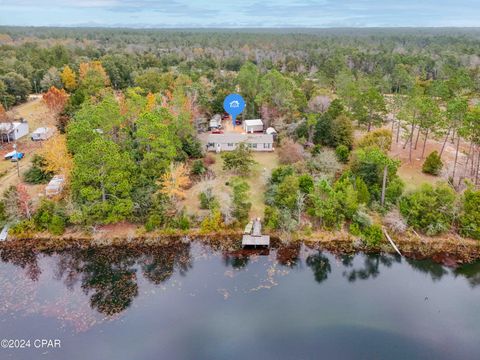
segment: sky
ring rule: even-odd
[[[0,25],[57,26],[147,27],[218,27],[222,28],[249,27],[438,27],[480,27],[480,0],[298,0],[294,1],[282,0],[241,0],[237,2],[224,0],[32,0],[0,0]]]

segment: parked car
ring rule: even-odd
[[[15,155],[16,151],[12,151],[12,152],[7,153],[4,157],[5,160],[9,160],[10,159]]]
[[[12,162],[16,162],[22,160],[20,159],[24,158],[25,154],[21,152],[17,152],[10,158]]]
[[[223,134],[223,131],[219,129],[215,129],[210,133],[215,134]]]

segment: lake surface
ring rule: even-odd
[[[0,339],[61,339],[61,348],[0,349],[0,359],[138,360],[185,359],[479,359],[480,352],[480,262],[451,270],[430,261],[407,260],[391,255],[364,255],[340,256],[301,246],[277,249],[263,255],[220,251],[195,242],[162,247],[125,250],[120,248],[76,250],[50,254],[35,254],[29,251],[0,251]]]

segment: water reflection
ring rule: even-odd
[[[454,272],[455,276],[460,276],[465,277],[471,286],[472,288],[477,286],[480,285],[480,262],[475,262],[477,263],[467,264],[457,268]]]
[[[397,255],[383,254],[370,254],[368,255],[362,255],[363,259],[363,263],[361,267],[356,267],[352,258],[346,257],[342,258],[342,263],[346,268],[353,267],[353,269],[344,271],[343,276],[350,282],[354,282],[358,280],[364,280],[372,278],[376,278],[380,273],[381,266],[388,267],[392,267],[393,263],[397,263],[401,262],[401,258]]]
[[[449,274],[446,268],[440,264],[435,262],[430,259],[419,260],[413,259],[407,259],[407,261],[413,269],[417,270],[423,273],[428,274],[433,281],[437,281],[441,280],[443,276]]]
[[[87,296],[91,308],[106,316],[113,316],[121,313],[130,307],[139,293],[139,276],[156,286],[166,282],[178,273],[184,277],[193,266],[195,255],[218,253],[206,245],[196,244],[193,250],[190,243],[179,242],[167,246],[135,247],[110,247],[90,249],[74,248],[56,253],[43,253],[39,254],[27,249],[0,250],[0,258],[2,262],[11,264],[24,270],[27,278],[33,281],[38,281],[42,273],[40,263],[44,267],[44,262],[38,260],[43,257],[54,261],[54,279],[62,283],[69,290],[80,289]],[[272,279],[277,274],[286,275],[292,268],[301,268],[303,262],[312,271],[316,282],[320,284],[326,282],[333,271],[332,264],[340,265],[340,275],[349,282],[378,278],[383,268],[389,268],[402,261],[399,256],[387,254],[365,254],[334,256],[330,253],[309,249],[298,243],[270,250],[245,250],[222,252],[223,264],[234,269],[246,269],[254,259],[261,259],[268,274],[268,287],[263,283],[257,289],[269,288],[282,282]],[[407,259],[406,263],[413,269],[428,274],[433,281],[438,281],[451,272],[447,268],[430,260],[419,260]],[[466,278],[472,287],[480,285],[480,262],[457,268],[451,273],[455,276],[461,276]]]
[[[3,262],[12,264],[26,270],[27,277],[33,281],[37,281],[41,273],[40,267],[38,263],[37,254],[30,249],[20,248],[13,249],[5,249],[0,252],[0,258]]]
[[[322,283],[324,281],[328,278],[329,273],[331,273],[331,267],[329,258],[322,254],[321,250],[317,254],[310,255],[306,258],[306,262],[307,266],[311,268],[314,274],[315,279],[318,283]]]

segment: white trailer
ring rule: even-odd
[[[221,127],[221,117],[219,114],[215,114],[211,120],[210,119],[209,126],[210,130],[213,129],[220,129]]]
[[[54,135],[54,131],[52,128],[44,127],[39,127],[41,128],[37,128],[31,135],[32,142],[33,141],[42,141],[47,140]]]
[[[250,120],[245,120],[243,126],[244,130],[246,133],[263,132],[264,127],[263,123],[261,119],[252,119]]]

